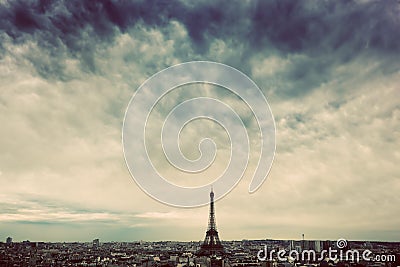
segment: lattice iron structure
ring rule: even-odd
[[[210,211],[209,216],[208,227],[204,241],[200,249],[197,254],[200,255],[208,256],[217,255],[223,255],[224,253],[224,249],[220,241],[216,225],[215,213],[214,204],[214,194],[212,189],[211,188],[210,197]]]

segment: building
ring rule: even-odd
[[[93,243],[93,247],[95,248],[99,247],[100,244],[99,239],[94,239],[92,245]]]
[[[11,245],[12,243],[12,237],[7,237],[6,242],[7,245]]]
[[[321,246],[321,241],[317,240],[315,241],[314,242],[314,247],[315,251],[319,253],[320,252],[322,251]]]

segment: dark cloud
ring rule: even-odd
[[[259,1],[255,7],[253,18],[253,40],[257,43],[265,39],[278,46],[283,50],[292,51],[306,51],[317,48],[338,49],[344,46],[353,53],[366,46],[391,52],[399,51],[400,47],[398,40],[393,34],[398,33],[399,20],[396,14],[399,9],[399,3],[395,1],[378,2],[374,1],[363,3],[356,1]]]
[[[295,1],[288,0],[274,1],[252,1],[248,3],[225,1],[203,1],[192,3],[181,2],[177,0],[123,1],[104,0],[98,1],[55,1],[40,0],[36,1],[10,1],[0,7],[0,28],[15,42],[23,42],[33,40],[48,51],[49,59],[45,61],[32,55],[30,59],[41,76],[64,80],[70,78],[63,71],[65,64],[62,58],[55,59],[59,54],[71,56],[80,60],[83,72],[96,72],[95,53],[97,47],[106,46],[113,41],[116,34],[126,32],[139,23],[145,27],[163,29],[173,20],[180,22],[186,29],[190,38],[189,42],[197,54],[193,57],[176,54],[182,61],[200,59],[213,59],[207,57],[207,52],[213,40],[220,39],[238,46],[242,45],[243,49],[235,58],[227,58],[225,63],[238,67],[248,73],[252,72],[248,59],[271,48],[284,56],[296,53],[306,54],[309,58],[296,62],[289,72],[282,75],[284,79],[293,79],[299,81],[295,87],[289,86],[279,92],[284,96],[305,94],[330,79],[332,66],[350,61],[361,53],[389,58],[382,70],[388,73],[398,70],[397,60],[400,54],[400,44],[398,40],[400,25],[398,1]]]
[[[207,35],[214,37],[225,37],[234,35],[242,40],[251,42],[254,47],[263,46],[265,42],[270,42],[284,50],[292,51],[301,50],[307,50],[311,47],[320,46],[324,41],[326,35],[333,35],[331,42],[332,48],[337,49],[349,42],[353,42],[354,50],[367,44],[371,47],[392,51],[399,51],[400,45],[394,33],[398,33],[399,19],[396,15],[400,4],[396,1],[374,1],[363,3],[356,1],[254,1],[247,6],[241,3],[233,3],[229,1],[217,2],[200,2],[192,5],[184,4],[179,1],[113,1],[109,0],[95,1],[11,1],[1,8],[2,19],[0,25],[8,34],[17,37],[26,32],[31,32],[37,30],[46,30],[68,43],[68,35],[76,35],[79,31],[88,26],[92,27],[97,36],[106,36],[114,33],[114,26],[124,31],[139,21],[151,26],[157,26],[164,25],[172,19],[182,22],[186,26],[191,37],[195,43],[202,42]],[[245,20],[249,20],[248,28],[244,29],[239,25]]]

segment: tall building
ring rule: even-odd
[[[95,248],[99,247],[100,243],[99,239],[94,239],[92,243],[94,248]]]
[[[295,250],[295,241],[294,240],[290,240],[289,247],[289,251]]]
[[[12,241],[12,237],[7,237],[6,242],[7,245],[11,245]]]
[[[313,242],[315,242],[314,247],[315,245],[315,251],[317,252],[321,252],[321,241],[317,240],[315,241]]]
[[[208,227],[204,241],[200,249],[197,253],[198,255],[202,256],[219,255],[223,255],[224,253],[224,249],[219,239],[216,223],[214,205],[214,194],[212,189],[211,188],[210,197],[210,209]]]

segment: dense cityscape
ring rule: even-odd
[[[385,256],[381,261],[367,261],[362,259],[346,260],[324,258],[323,260],[319,260],[322,250],[336,247],[336,241],[284,240],[257,240],[221,241],[225,251],[223,256],[198,256],[196,252],[200,249],[202,242],[187,242],[169,241],[147,242],[142,241],[134,242],[102,242],[98,239],[86,243],[74,242],[70,243],[64,242],[53,243],[47,242],[32,242],[28,241],[18,242],[13,242],[11,238],[7,238],[6,242],[0,242],[0,266],[125,266],[148,267],[157,266],[184,267],[241,266],[279,267],[302,266],[350,266],[393,267],[400,266],[400,242],[383,242],[349,241],[346,249],[357,249],[361,252],[368,249],[376,258],[376,255]],[[268,259],[264,261],[257,257],[259,251],[265,247],[270,251],[284,250],[288,252],[293,249],[299,252],[312,249],[316,251],[317,260],[298,260],[287,257],[283,260],[279,260],[277,254],[274,255],[272,260]]]

